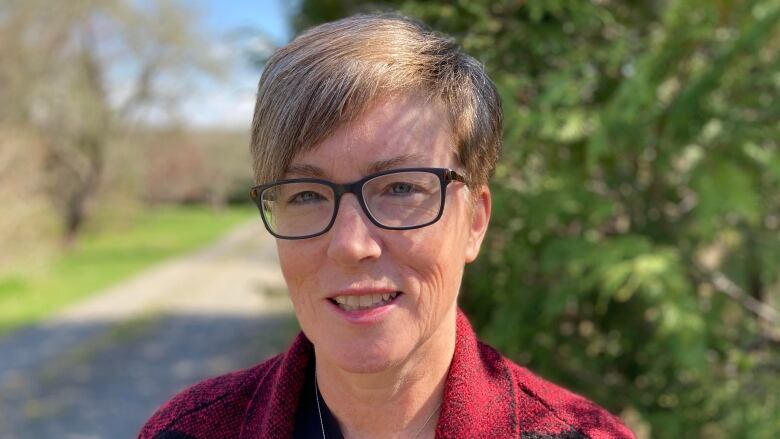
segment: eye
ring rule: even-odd
[[[388,185],[387,192],[392,195],[401,195],[413,193],[419,190],[413,184],[406,182],[396,182]]]
[[[364,187],[363,191],[366,199],[370,199],[380,197],[388,200],[413,199],[415,200],[430,196],[438,192],[439,186],[439,178],[434,174],[425,172],[413,171],[400,171],[378,176],[368,181]]]
[[[398,181],[396,182],[392,182],[387,184],[382,192],[384,195],[388,196],[399,197],[410,196],[427,193],[424,187],[408,181]]]
[[[289,199],[288,204],[304,204],[313,203],[325,200],[325,197],[318,193],[314,191],[303,191],[293,195]]]

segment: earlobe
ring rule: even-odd
[[[490,191],[487,185],[483,185],[475,190],[479,192],[474,200],[471,225],[469,232],[469,238],[465,255],[466,257],[466,263],[470,263],[478,256],[481,245],[487,230],[488,225],[492,208]]]

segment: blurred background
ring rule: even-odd
[[[774,0],[525,0],[389,1],[331,0],[265,1],[85,0],[64,2],[0,0],[0,437],[132,437],[149,414],[173,392],[208,375],[248,365],[283,349],[294,333],[272,246],[246,197],[251,178],[247,144],[256,84],[266,56],[304,28],[359,12],[398,10],[458,39],[466,51],[484,63],[502,95],[505,112],[505,148],[492,185],[494,208],[491,227],[480,258],[467,271],[460,302],[483,338],[505,354],[543,376],[583,394],[621,416],[641,438],[771,438],[780,436],[780,125],[780,3]],[[201,293],[181,294],[186,283]]]

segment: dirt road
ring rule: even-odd
[[[273,242],[257,222],[239,228],[215,244],[199,252],[164,263],[60,313],[44,324],[22,330],[0,339],[0,439],[64,438],[69,439],[104,438],[133,438],[154,409],[179,390],[206,377],[249,366],[284,349],[297,331],[278,266]]]

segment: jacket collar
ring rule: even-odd
[[[499,431],[503,437],[519,437],[514,384],[505,362],[499,353],[478,341],[470,324],[462,311],[458,310],[456,326],[456,344],[454,354],[445,384],[442,409],[436,430],[436,438],[488,437]],[[278,366],[270,368],[268,375],[261,379],[246,412],[240,438],[292,438],[295,422],[295,415],[307,373],[314,360],[314,351],[311,342],[301,333],[297,337],[290,348],[281,358],[277,358]]]
[[[474,332],[465,315],[459,309],[457,319],[456,330],[457,334],[455,352],[445,384],[442,411],[436,431],[436,438],[519,437],[516,407],[515,386],[503,357],[492,348],[478,341]]]

